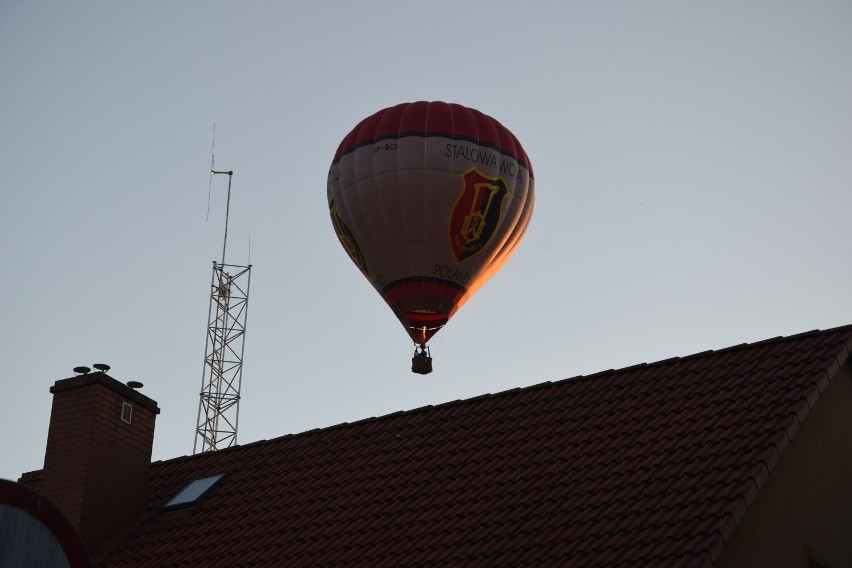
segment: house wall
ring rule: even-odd
[[[806,418],[740,523],[715,565],[725,568],[748,567],[808,568],[811,559],[824,568],[838,568],[852,566],[852,372],[848,363],[839,371]]]

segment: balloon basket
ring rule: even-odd
[[[416,346],[414,355],[412,359],[412,366],[411,368],[412,372],[423,375],[431,373],[433,369],[432,366],[432,359],[430,356],[428,348],[424,345],[421,345],[417,347]]]

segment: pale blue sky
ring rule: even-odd
[[[228,261],[247,263],[251,235],[252,278],[239,439],[243,443],[512,388],[782,335],[852,323],[852,238],[852,5],[849,1],[437,2],[53,2],[0,0],[0,280],[1,284],[0,477],[13,479],[42,465],[51,403],[50,386],[77,365],[108,362],[115,378],[145,382],[143,392],[160,403],[153,459],[191,454],[201,378],[211,261],[221,254],[226,180],[217,178],[206,222],[211,131],[216,122],[216,166],[234,170]],[[325,175],[339,141],[361,118],[389,105],[414,100],[443,100],[471,106],[497,118],[523,142],[535,170],[537,203],[528,234],[513,258],[431,343],[436,372],[425,377],[409,373],[411,343],[394,316],[346,257],[331,229],[326,202]]]

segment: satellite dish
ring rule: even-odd
[[[89,373],[91,369],[89,367],[85,366],[76,366],[78,367],[74,367],[73,371],[78,374],[87,374]]]
[[[142,382],[136,381],[131,380],[126,383],[130,388],[135,389],[141,388],[144,386]]]
[[[97,370],[102,372],[106,372],[110,370],[111,367],[107,364],[101,363],[97,363],[92,366]]]

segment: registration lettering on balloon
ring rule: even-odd
[[[398,150],[398,143],[395,142],[391,143],[378,144],[374,146],[374,155],[382,151],[394,151]]]
[[[449,226],[450,244],[457,261],[462,262],[482,250],[494,234],[500,222],[503,200],[508,193],[507,185],[503,177],[487,177],[475,168],[471,168],[461,175],[463,182],[463,189],[451,213]]]

